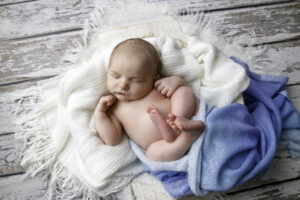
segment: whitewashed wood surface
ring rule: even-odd
[[[62,57],[67,50],[73,49],[74,45],[72,41],[80,37],[84,21],[93,9],[93,0],[0,0],[0,95],[5,98],[0,98],[0,199],[33,199],[42,199],[46,191],[46,185],[38,178],[21,179],[26,171],[20,165],[22,145],[14,140],[14,119],[10,112],[11,108],[17,105],[16,99],[10,98],[10,95],[59,73],[59,66],[65,66],[69,64]],[[252,69],[268,74],[283,75],[290,77],[287,88],[289,96],[296,108],[300,112],[300,1],[276,0],[216,0],[208,1],[194,0],[193,11],[205,11],[208,16],[214,19],[216,26],[221,27],[217,30],[225,39],[234,40],[250,37],[255,33],[256,39],[254,43],[268,48],[252,63],[260,67]],[[227,197],[234,200],[247,199],[255,200],[266,199],[300,199],[300,159],[292,159],[286,151],[278,151],[267,175],[261,180],[254,180],[242,186],[227,193]],[[180,5],[180,0],[175,1]]]

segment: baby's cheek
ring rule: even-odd
[[[112,92],[114,87],[112,84],[107,84],[107,87],[110,92]]]
[[[144,86],[135,86],[137,87],[133,87],[132,90],[133,93],[138,96],[143,96],[147,94],[148,92],[147,93],[147,88]]]

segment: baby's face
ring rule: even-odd
[[[108,71],[107,81],[108,89],[113,95],[115,95],[118,100],[124,101],[128,101],[137,100],[144,97],[152,90],[155,77],[156,69],[148,63],[143,59],[137,55],[118,54],[113,57],[110,64]]]

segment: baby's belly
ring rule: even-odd
[[[171,109],[171,104],[170,99],[161,96],[153,95],[146,99],[140,101],[142,102],[136,102],[132,107],[135,111],[133,115],[129,115],[125,117],[122,123],[125,130],[129,137],[137,144],[146,150],[150,144],[158,140],[162,140],[162,135],[154,123],[151,119],[147,111],[148,106],[152,104],[157,107],[166,120],[166,116],[170,113]]]
[[[127,134],[133,141],[144,149],[148,148],[150,144],[158,140],[162,139],[162,136],[160,132],[152,121],[148,115],[138,115],[138,119],[136,120],[136,124],[128,125],[127,124],[126,128],[124,127]]]

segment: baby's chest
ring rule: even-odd
[[[134,126],[141,123],[147,123],[147,121],[151,121],[151,120],[147,111],[149,106],[152,105],[156,106],[162,114],[166,115],[166,117],[171,110],[171,104],[170,99],[166,98],[161,95],[158,95],[155,93],[151,95],[148,95],[147,97],[140,100],[130,102],[122,103],[118,103],[118,106],[116,107],[115,114],[119,120],[120,120],[124,127],[129,126]]]
[[[136,104],[132,104],[128,105],[120,105],[116,110],[115,114],[121,123],[124,129],[130,137],[132,137],[138,132],[142,131],[144,127],[144,129],[148,129],[151,124],[150,118],[147,112],[147,107],[146,105]]]

